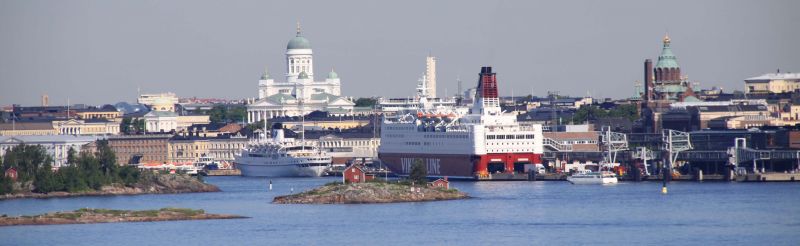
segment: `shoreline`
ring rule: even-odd
[[[132,195],[161,194],[195,193],[212,192],[217,192],[221,191],[217,186],[203,182],[193,177],[185,175],[167,174],[160,174],[146,180],[144,180],[131,186],[127,186],[117,183],[103,186],[98,190],[93,190],[74,192],[60,191],[45,193],[38,193],[30,191],[0,195],[0,201],[16,199],[31,199],[29,198],[39,199],[60,198],[90,196],[119,196],[123,195],[128,196]]]
[[[163,208],[155,210],[126,210],[92,209],[84,208],[72,211],[48,213],[31,216],[27,216],[7,217],[4,213],[0,219],[0,227],[7,226],[46,225],[87,224],[109,223],[132,222],[148,222],[171,221],[196,220],[227,219],[237,219],[250,218],[245,216],[222,214],[208,214],[203,210],[199,210],[180,208]]]

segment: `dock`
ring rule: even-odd
[[[800,173],[760,173],[758,174],[752,174],[740,175],[736,177],[736,181],[741,182],[795,182],[800,181]]]
[[[241,171],[238,169],[229,169],[221,170],[223,169],[219,169],[217,170],[207,170],[207,176],[241,176]]]

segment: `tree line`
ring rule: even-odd
[[[572,122],[579,123],[596,120],[604,118],[614,118],[618,117],[627,119],[631,121],[634,121],[639,118],[638,110],[636,105],[630,104],[625,104],[619,105],[609,110],[605,110],[595,105],[585,105],[578,109],[575,113],[572,118]]]
[[[4,170],[14,167],[17,171],[18,177],[17,181],[23,189],[33,188],[29,191],[41,193],[59,191],[76,192],[98,190],[104,186],[116,183],[131,186],[139,181],[141,174],[137,168],[132,166],[117,166],[115,154],[108,144],[107,140],[97,140],[97,151],[93,153],[84,152],[78,153],[73,149],[68,150],[67,165],[62,167],[55,171],[52,168],[53,159],[47,153],[46,149],[42,146],[21,144],[14,147],[6,153],[0,162]],[[0,194],[14,193],[12,180],[3,175],[0,179]]]

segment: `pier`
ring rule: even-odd
[[[238,169],[229,169],[221,170],[223,169],[219,169],[217,170],[209,170],[205,172],[207,172],[207,176],[241,176],[241,171]]]

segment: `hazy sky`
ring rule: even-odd
[[[661,39],[667,30],[671,36],[673,49],[684,73],[703,87],[720,86],[729,91],[743,88],[743,79],[776,70],[800,72],[800,1],[546,1],[191,1],[18,1],[0,0],[0,104],[38,105],[42,93],[48,94],[52,104],[76,103],[99,104],[135,100],[138,86],[144,92],[172,91],[183,97],[245,98],[257,96],[257,81],[265,66],[282,81],[286,43],[295,35],[295,23],[301,20],[304,36],[311,41],[314,51],[316,78],[321,79],[334,67],[342,79],[342,93],[351,96],[411,96],[425,65],[425,57],[429,52],[438,57],[438,81],[440,93],[455,93],[459,75],[465,87],[474,86],[481,65],[492,65],[498,74],[501,95],[544,94],[551,90],[578,96],[590,94],[596,97],[628,97],[634,94],[634,81],[642,79],[642,61],[647,58],[656,59],[661,49]]]

